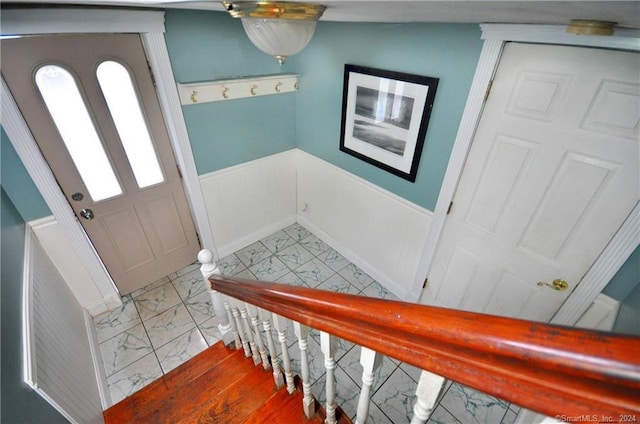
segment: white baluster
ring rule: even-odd
[[[427,371],[423,370],[420,377],[416,391],[417,399],[413,409],[414,414],[410,424],[424,424],[429,418],[432,412],[436,402],[444,385],[445,378]]]
[[[286,336],[287,319],[274,313],[272,314],[275,328],[278,334],[278,339],[280,343],[281,347],[282,362],[284,371],[287,389],[289,395],[295,391],[295,385],[293,375],[291,369],[291,365]]]
[[[294,331],[298,340],[299,350],[300,348],[301,371],[301,375],[303,387],[303,409],[306,417],[311,418],[315,413],[315,406],[314,399],[311,392],[310,371],[308,353],[308,344],[307,340],[309,332],[309,327],[306,326],[294,321],[293,323],[294,327]]]
[[[335,394],[335,377],[334,379],[335,362],[334,358],[337,346],[336,338],[327,332],[320,332],[321,349],[323,353],[326,371],[326,413],[325,424],[337,424],[335,413],[336,409]]]
[[[254,336],[249,320],[246,305],[244,302],[240,302],[239,308],[242,319],[244,326],[245,334],[247,338],[249,344],[253,359],[254,365],[258,365],[261,361],[261,360],[255,340]]]
[[[243,347],[241,339],[239,334],[237,325],[234,319],[229,299],[226,295],[224,301],[224,307],[229,321],[232,325],[233,329],[233,333],[235,344],[235,349],[240,349]]]
[[[371,387],[373,383],[375,373],[381,364],[382,356],[375,351],[362,346],[360,362],[363,367],[362,383],[363,384],[359,398],[357,409],[356,424],[365,424],[367,420],[369,412]]]
[[[238,300],[232,299],[230,307],[233,316],[236,323],[236,329],[237,327],[239,337],[246,357],[251,357],[252,355],[247,336],[245,335],[245,331],[241,320],[240,311],[236,304]]]
[[[212,289],[207,278],[215,274],[219,275],[220,271],[216,264],[213,261],[213,253],[207,249],[203,249],[198,254],[198,261],[202,264],[200,268],[206,286],[211,297],[213,309],[217,320],[218,320],[218,328],[221,334],[221,338],[224,344],[228,347],[234,340],[234,330],[231,322],[226,312],[222,294]]]
[[[270,364],[266,349],[261,335],[260,322],[258,318],[258,308],[250,303],[244,302],[251,321],[251,323],[254,329],[254,334],[255,340],[260,357],[262,361],[263,367],[265,370],[269,370],[271,365]]]
[[[284,384],[282,371],[280,367],[274,342],[271,330],[271,313],[262,309],[258,309],[258,315],[262,321],[267,341],[268,348],[271,359],[271,363],[276,389],[280,389]]]

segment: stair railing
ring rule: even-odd
[[[289,394],[294,390],[286,333],[287,318],[292,320],[300,349],[304,412],[308,418],[315,413],[310,387],[309,366],[306,354],[309,326],[320,331],[326,370],[326,423],[336,423],[335,386],[333,375],[336,336],[362,346],[363,384],[358,403],[356,423],[364,424],[367,420],[371,386],[383,354],[423,369],[417,388],[412,424],[424,423],[429,417],[447,378],[549,416],[593,416],[616,417],[640,413],[640,338],[551,325],[534,322],[293,286],[289,285],[222,276],[212,262],[213,256],[206,249],[198,254],[224,343],[244,349],[246,356],[265,367],[263,333],[264,329],[272,367],[282,369]],[[269,314],[281,348],[280,358],[275,357],[269,340],[271,336]],[[263,326],[249,325],[248,317],[262,318]],[[282,374],[273,371],[276,387],[283,386]]]

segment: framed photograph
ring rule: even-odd
[[[340,150],[414,183],[416,176],[438,83],[436,78],[382,70],[346,64],[344,72],[342,123]]]

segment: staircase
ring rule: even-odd
[[[219,275],[211,251],[203,250],[199,255],[201,270],[210,294],[222,341],[103,413],[107,423],[280,423],[284,424],[311,423],[343,424],[351,422],[336,404],[335,358],[338,337],[361,345],[362,384],[358,398],[355,423],[365,424],[368,418],[372,384],[381,364],[381,354],[423,369],[415,393],[411,424],[423,424],[429,419],[447,378],[546,415],[574,417],[593,416],[597,412],[602,418],[640,416],[640,337],[609,334],[434,307]],[[307,336],[311,327],[319,331],[326,376],[324,410],[312,396]],[[300,364],[300,378],[293,376],[286,334],[291,325],[298,341]],[[276,338],[281,352],[276,350]]]
[[[325,418],[324,411],[316,401],[316,414],[310,419],[305,418],[303,410],[303,398],[300,380],[296,377],[296,389],[292,394],[288,393],[285,386],[276,391],[271,371],[265,371],[262,366],[255,366],[251,359],[246,358],[242,350],[235,350],[225,347],[223,343],[219,342],[143,389],[113,406],[104,412],[105,422],[114,424],[131,423],[251,423],[256,424],[268,422],[285,424],[308,423],[323,423]],[[336,413],[339,423],[345,424],[352,422],[339,411]]]

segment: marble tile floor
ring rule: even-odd
[[[96,317],[94,321],[110,393],[114,404],[137,391],[218,341],[216,319],[198,267],[196,263],[124,297],[121,308]],[[297,223],[218,261],[223,274],[389,299],[396,297],[320,239]],[[369,424],[410,423],[420,369],[385,356],[373,386]],[[509,424],[514,423],[519,407],[453,382],[448,382],[428,423],[486,423]],[[340,339],[336,357],[337,367],[335,371],[337,402],[349,416],[355,417],[363,370],[359,363],[360,347]],[[308,343],[313,393],[320,401],[324,402],[325,369],[318,332],[312,329]],[[293,330],[290,325],[287,338],[294,371],[299,374],[300,356]]]

